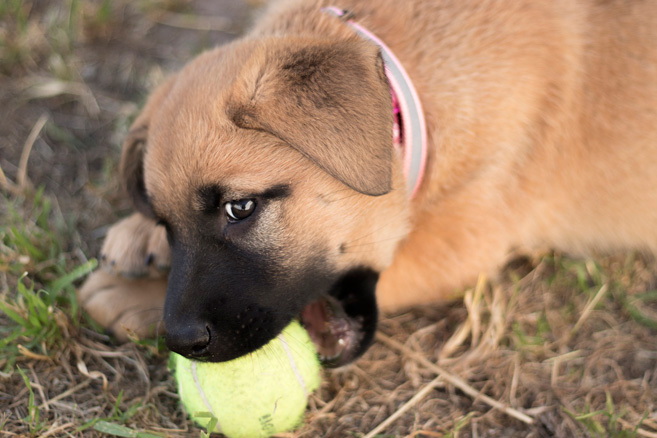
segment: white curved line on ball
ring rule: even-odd
[[[216,418],[218,417],[213,410],[199,381],[197,374],[196,362],[192,361],[191,364],[191,370],[193,379],[200,396],[204,404],[210,413]],[[222,429],[220,424],[217,418],[216,431],[217,433],[221,433]]]
[[[303,390],[306,397],[309,395],[305,381],[300,371],[294,358],[287,342],[282,332],[278,337],[281,342],[284,349],[288,357],[290,364],[295,375],[299,383]]]

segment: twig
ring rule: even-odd
[[[464,323],[458,327],[458,328],[455,332],[447,341],[443,346],[439,355],[440,360],[448,359],[465,341],[472,332],[472,319],[468,317]]]
[[[101,379],[103,383],[103,390],[107,392],[108,386],[108,380],[106,376],[102,373],[98,371],[93,371],[89,372],[87,368],[85,363],[78,357],[77,367],[80,372],[85,376],[91,379]]]
[[[484,290],[487,284],[487,279],[485,274],[480,274],[475,289],[466,292],[463,300],[467,310],[468,316],[465,322],[463,323],[443,346],[439,355],[440,360],[448,359],[466,340],[471,335],[471,344],[472,348],[477,348],[480,339],[481,315],[481,302],[483,298]]]
[[[46,405],[46,410],[48,411],[49,410],[47,406],[47,398],[43,389],[43,387],[40,383],[38,376],[35,372],[33,367],[30,363],[29,368],[34,382],[31,386],[36,387],[42,400],[43,400]]]
[[[632,424],[625,420],[621,418],[618,418],[619,423],[627,429],[630,429],[636,432],[636,434],[644,437],[651,438],[657,438],[657,433],[647,431],[638,427],[633,426]]]
[[[21,344],[20,343],[17,347],[19,352],[20,353],[24,356],[30,359],[35,360],[49,361],[53,360],[50,357],[32,352]]]
[[[556,386],[559,375],[559,369],[562,362],[579,358],[581,354],[581,350],[575,350],[545,360],[544,363],[552,363],[551,378],[551,386]]]
[[[25,94],[28,98],[35,99],[40,99],[49,98],[65,94],[69,94],[80,98],[80,101],[91,116],[97,116],[100,112],[100,108],[96,99],[91,90],[82,82],[71,82],[54,79],[37,79],[26,87]]]
[[[18,191],[15,185],[7,179],[4,172],[0,166],[0,188],[12,193],[17,193]]]
[[[24,189],[29,182],[27,178],[27,164],[33,146],[41,131],[49,118],[47,114],[42,114],[33,127],[28,137],[25,142],[21,156],[19,161],[17,177],[17,184],[19,188]]]
[[[409,438],[414,438],[417,436],[429,436],[438,438],[442,438],[446,435],[443,433],[441,433],[428,430],[418,430],[414,432],[413,433]]]
[[[384,430],[401,416],[425,397],[436,387],[443,378],[443,376],[439,375],[418,392],[409,400],[390,416],[367,434],[363,438],[372,438]]]
[[[236,29],[231,19],[221,16],[202,16],[161,11],[163,12],[150,15],[150,18],[155,22],[164,25],[172,27],[201,31],[216,31],[230,33],[237,33],[238,29]]]
[[[421,364],[443,378],[448,382],[473,398],[480,400],[492,407],[500,410],[508,415],[521,421],[527,424],[533,424],[534,420],[529,416],[498,401],[484,394],[472,387],[464,380],[441,367],[433,363],[420,354],[416,353],[405,346],[380,332],[377,332],[377,339],[392,348],[397,350]]]
[[[487,280],[486,275],[480,273],[473,295],[468,295],[469,299],[465,302],[468,312],[468,318],[472,320],[472,331],[471,329],[472,337],[471,344],[473,348],[477,347],[481,333],[480,334],[481,320],[481,311],[480,306],[485,288],[487,284]]]
[[[517,401],[516,397],[518,385],[519,377],[519,372],[520,364],[519,353],[514,354],[514,367],[509,394],[509,400],[512,406],[517,406]]]
[[[596,294],[592,300],[588,303],[582,313],[582,314],[572,330],[571,334],[576,333],[581,326],[588,317],[598,303],[605,294],[608,288],[608,284],[604,284]]]
[[[40,405],[38,409],[45,409],[49,405],[66,397],[86,387],[92,382],[92,378],[90,378],[60,394],[54,397]]]
[[[40,438],[44,438],[57,434],[61,431],[68,428],[74,427],[76,423],[70,422],[52,428],[45,433],[41,435],[40,436],[39,434]]]

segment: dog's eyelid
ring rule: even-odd
[[[280,184],[272,187],[266,190],[256,197],[268,200],[270,199],[285,198],[291,196],[291,189],[290,185],[286,184]]]
[[[227,191],[222,195],[225,200],[218,208],[222,208],[226,202],[233,202],[244,199],[253,199],[266,201],[285,198],[290,196],[292,192],[291,188],[289,184],[277,184],[263,191],[258,192],[252,191]]]

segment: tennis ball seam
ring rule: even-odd
[[[306,383],[300,371],[291,351],[285,338],[282,332],[278,337],[281,342],[284,349],[288,357],[289,362],[292,369],[298,382],[303,390],[306,397],[310,396],[309,395]]]
[[[192,375],[196,388],[198,391],[205,406],[212,415],[217,418],[217,422],[215,426],[215,431],[218,433],[222,433],[222,429],[221,425],[218,420],[217,416],[208,400],[204,390],[198,378],[197,371],[197,363],[193,361],[191,363],[191,369]]]

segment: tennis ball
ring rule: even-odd
[[[228,362],[214,363],[195,362],[173,353],[172,364],[178,384],[179,395],[187,412],[197,424],[206,428],[214,416],[218,422],[212,431],[223,434],[230,438],[265,437],[292,429],[302,421],[307,402],[308,395],[318,387],[320,382],[320,366],[314,345],[305,329],[294,320],[283,332],[259,350]]]

